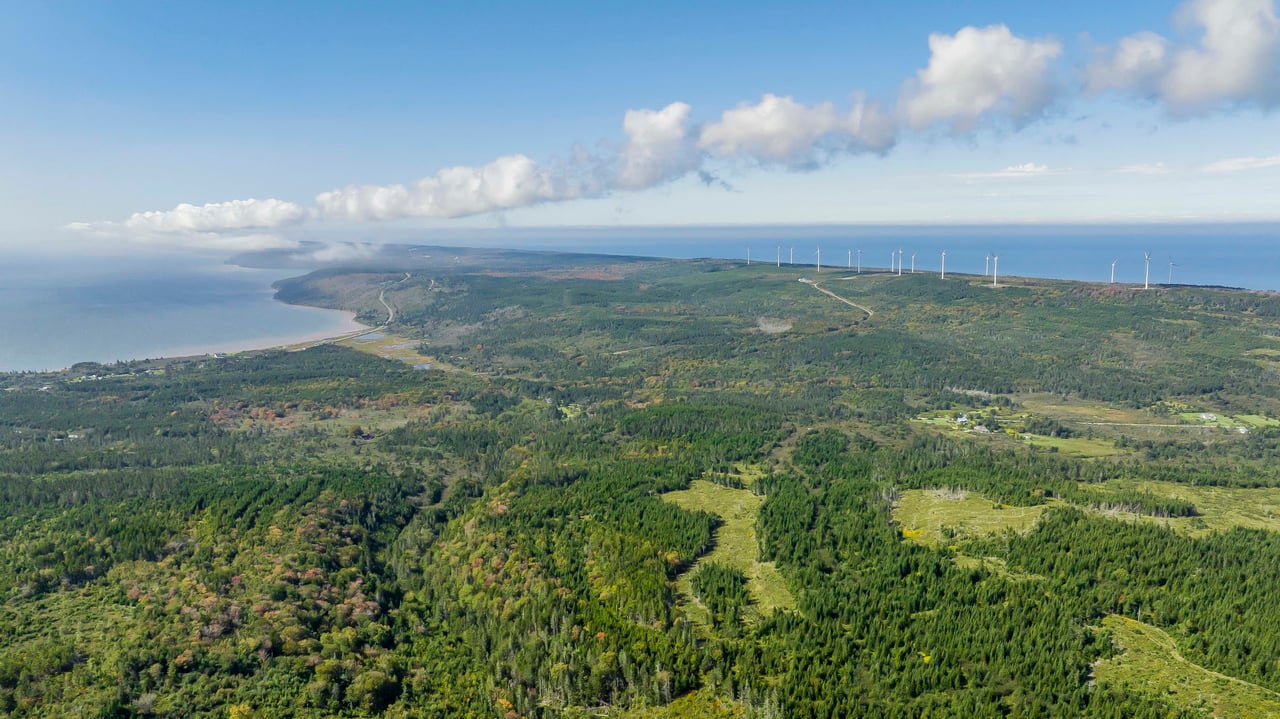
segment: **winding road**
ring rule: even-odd
[[[387,319],[382,327],[377,329],[384,329],[388,326],[393,323],[395,316],[395,309],[386,301],[385,296],[386,289],[389,284],[400,284],[408,281],[411,277],[410,272],[405,272],[405,277],[393,283],[383,283],[378,299],[387,311],[388,315]]]

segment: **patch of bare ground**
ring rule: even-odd
[[[765,317],[759,317],[757,320],[757,329],[767,334],[778,334],[786,332],[792,329],[793,325],[793,321],[789,319],[784,319]]]

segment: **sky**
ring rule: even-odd
[[[296,245],[312,236],[366,241],[458,228],[846,223],[945,224],[1280,221],[1280,22],[1274,0],[839,3],[384,2],[11,2],[0,5],[0,251],[229,252]]]

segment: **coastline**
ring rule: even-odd
[[[168,350],[154,359],[172,359],[273,349],[289,349],[304,345],[311,346],[360,336],[380,328],[366,325],[355,320],[356,312],[290,304],[293,307],[324,312],[337,312],[347,316],[341,327],[293,335],[277,335],[246,339],[214,344],[201,344],[178,347]]]
[[[353,311],[294,304],[277,299],[273,283],[281,278],[301,274],[296,270],[263,270],[252,268],[234,274],[230,286],[223,281],[226,266],[183,268],[175,275],[144,265],[141,272],[127,264],[102,275],[75,263],[60,285],[27,274],[3,275],[11,312],[0,324],[0,375],[24,373],[58,373],[84,361],[107,365],[148,360],[167,360],[273,349],[295,349],[361,335],[378,329],[357,321]],[[75,293],[88,296],[70,301],[58,301]]]

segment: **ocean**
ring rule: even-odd
[[[269,347],[291,342],[331,336],[360,327],[348,313],[287,305],[273,299],[272,282],[299,271],[243,269],[205,258],[173,256],[146,259],[113,257],[59,258],[2,257],[0,266],[0,371],[46,370],[64,368],[81,361],[108,361],[177,356]]]
[[[476,246],[509,247],[518,241],[524,248],[685,258],[704,257],[746,259],[748,248],[753,262],[787,264],[793,247],[796,264],[814,265],[820,247],[823,267],[843,268],[857,264],[858,250],[862,250],[863,268],[888,268],[892,251],[903,250],[905,272],[909,270],[914,252],[917,271],[939,271],[942,251],[947,251],[946,266],[948,273],[984,274],[987,255],[999,256],[999,274],[1096,282],[1110,281],[1111,263],[1115,262],[1115,282],[1142,284],[1146,270],[1145,255],[1151,254],[1149,282],[1155,284],[1171,281],[1176,284],[1210,285],[1280,292],[1280,223],[1237,224],[922,226],[825,226],[669,228],[582,228],[457,235],[453,239]],[[446,245],[445,237],[430,242]]]
[[[998,226],[784,226],[667,228],[509,228],[447,232],[400,232],[393,240],[400,243],[583,252],[661,257],[745,259],[749,250],[754,263],[789,262],[792,247],[797,264],[813,265],[820,247],[823,266],[843,269],[855,263],[860,249],[864,269],[888,267],[891,253],[902,248],[904,271],[909,271],[913,253],[918,272],[937,272],[945,249],[947,273],[983,274],[987,255],[999,255],[999,275],[1109,282],[1113,260],[1117,283],[1142,284],[1150,252],[1150,282],[1188,284],[1280,291],[1280,224],[1227,224],[1222,225]],[[253,349],[339,334],[359,327],[347,313],[286,305],[273,299],[272,281],[304,273],[305,269],[245,269],[207,258],[171,255],[161,258],[68,258],[0,257],[0,371],[46,370],[66,367],[80,361],[109,361]]]

